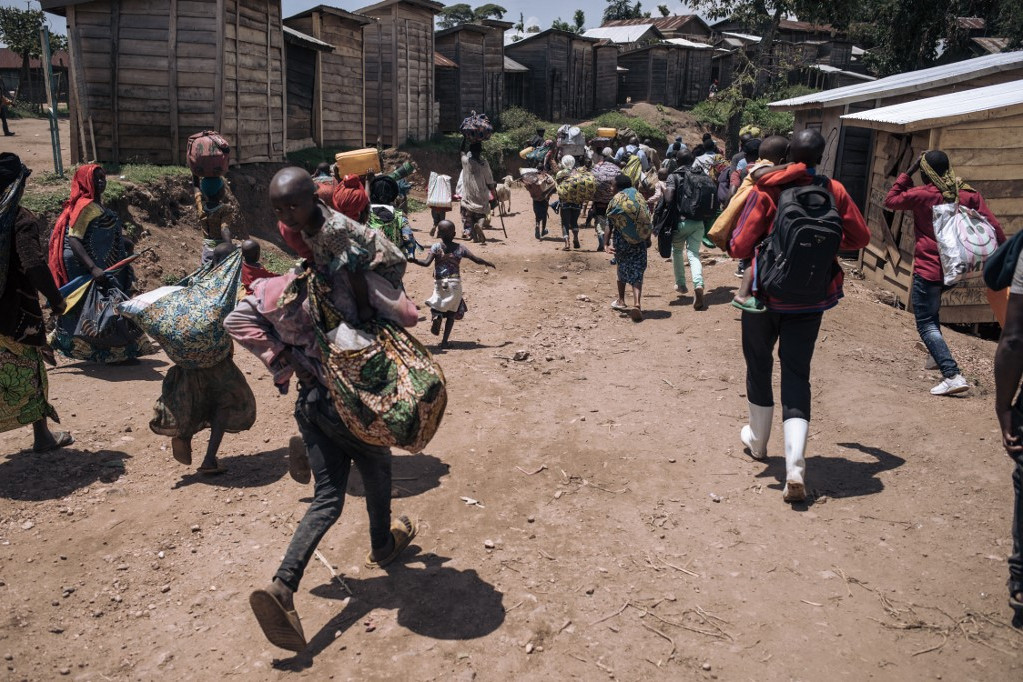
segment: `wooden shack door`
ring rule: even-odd
[[[286,47],[287,79],[287,139],[297,141],[314,138],[313,117],[314,85],[316,81],[316,59],[315,52],[289,43]]]
[[[871,162],[874,140],[874,133],[873,129],[843,125],[840,132],[835,164],[835,178],[842,183],[861,212],[866,212],[867,194],[870,183]],[[848,104],[845,113],[856,113],[874,108],[872,102],[868,104]]]

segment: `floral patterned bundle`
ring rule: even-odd
[[[239,249],[218,265],[201,270],[190,277],[188,286],[161,298],[137,314],[136,321],[143,330],[159,343],[173,362],[186,369],[212,368],[230,354],[232,346],[230,337],[223,326],[223,321],[235,306],[241,275],[242,257]]]
[[[576,169],[567,177],[563,179],[557,188],[560,201],[565,203],[582,204],[593,199],[598,184],[592,172],[586,170]]]
[[[376,334],[376,343],[362,350],[345,351],[330,343],[325,332],[337,326],[342,319],[331,303],[324,280],[317,274],[309,277],[309,306],[314,319],[330,393],[336,410],[348,429],[366,443],[388,447],[398,447],[414,453],[423,450],[437,432],[448,403],[444,374],[427,349],[405,330],[390,322],[379,318],[360,328]]]

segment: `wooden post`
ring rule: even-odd
[[[169,0],[168,54],[168,77],[171,141],[171,161],[173,165],[180,165],[180,139],[178,105],[178,86],[176,56],[177,28],[177,0]]]
[[[224,111],[224,79],[225,57],[224,53],[225,45],[225,29],[226,25],[225,8],[225,0],[216,0],[216,20],[217,24],[216,45],[216,61],[214,87],[215,127],[218,132],[222,132]]]
[[[240,97],[240,82],[241,78],[240,67],[240,6],[241,0],[234,0],[235,12],[235,25],[234,42],[235,58],[234,75],[235,97],[235,138],[234,143],[238,149],[237,159],[240,164],[243,161],[241,153],[241,141],[242,137],[241,133],[240,112],[241,108]]]
[[[111,132],[111,143],[112,149],[110,161],[116,164],[120,164],[119,132],[118,73],[119,51],[119,26],[120,0],[111,0],[111,29],[110,78]]]
[[[72,128],[77,128],[77,139],[78,145],[72,144],[71,153],[71,163],[81,163],[89,157],[85,125],[85,121],[88,116],[88,102],[83,80],[81,54],[76,19],[75,6],[67,6],[68,43],[70,56],[70,71],[71,85],[69,89],[73,94],[73,101],[68,103],[73,105],[70,112],[72,119]]]
[[[316,132],[314,141],[321,149],[325,145],[323,99],[323,50],[317,50],[315,54],[315,81],[313,101],[313,127]],[[312,14],[313,30],[313,36],[322,41],[322,14],[315,10]]]
[[[940,148],[942,134],[943,128],[932,128],[929,135],[928,150],[936,150]]]
[[[287,68],[286,59],[286,50],[283,38],[283,17],[280,3],[271,3],[269,7],[277,9],[277,21],[278,29],[277,33],[280,37],[281,42],[280,44],[281,66],[279,73],[281,78],[281,120],[282,130],[281,135],[282,149],[282,153],[281,157],[276,157],[280,160],[286,160],[287,148],[287,102],[286,79]]]
[[[401,82],[399,73],[398,52],[399,33],[398,10],[398,3],[391,6],[392,46],[392,69],[393,89],[392,146],[399,146],[400,114],[400,86]],[[404,115],[408,116],[407,110]]]
[[[361,60],[360,64],[361,72],[362,90],[361,107],[362,129],[362,146],[366,147],[366,94],[367,90],[366,81],[366,39],[365,30],[360,29],[362,38],[361,49]]]
[[[271,41],[271,19],[272,3],[268,3],[266,13],[267,18],[266,25],[266,57],[267,61],[266,76],[266,85],[268,134],[268,159],[272,161],[275,159],[273,142],[274,138],[272,127],[272,98],[271,85],[272,71],[271,64],[272,60]],[[282,54],[282,72],[286,67]],[[282,97],[286,94],[282,92]]]

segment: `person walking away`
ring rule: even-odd
[[[699,250],[705,230],[703,219],[684,214],[680,209],[679,224],[672,237],[671,257],[675,282],[675,291],[684,296],[689,292],[686,282],[686,261],[688,260],[693,287],[694,299],[694,309],[701,311],[704,307],[704,282]],[[694,164],[694,158],[690,152],[680,152],[675,156],[678,164],[675,172],[668,176],[663,194],[663,202],[675,202],[698,191],[696,183],[706,184],[709,180],[700,168]],[[698,181],[694,176],[704,176]]]
[[[548,234],[547,224],[549,212],[549,200],[555,191],[556,185],[545,171],[538,170],[536,182],[525,183],[531,198],[535,222],[535,229],[534,236],[538,241]]]
[[[955,395],[968,391],[970,386],[949,350],[941,332],[939,315],[941,294],[945,289],[941,264],[932,219],[932,208],[943,203],[958,202],[962,206],[976,210],[994,227],[999,245],[1005,241],[1004,232],[979,193],[954,174],[946,152],[931,149],[917,158],[904,173],[900,174],[887,194],[884,205],[886,209],[912,211],[915,241],[912,286],[910,296],[918,332],[929,353],[937,364],[943,376],[942,381],[931,389],[931,394],[936,396]],[[915,187],[911,176],[920,170],[924,183]]]
[[[327,381],[311,315],[305,307],[307,294],[306,280],[293,273],[257,282],[254,293],[241,301],[223,323],[226,330],[238,343],[260,358],[271,372],[280,394],[287,394],[292,374],[298,376],[298,394],[294,412],[307,462],[314,479],[314,498],[298,527],[269,586],[251,592],[249,604],[265,636],[275,646],[297,653],[308,646],[293,598],[320,541],[341,516],[352,464],[358,469],[363,482],[369,519],[370,551],[364,564],[370,569],[383,568],[395,561],[417,534],[419,524],[402,515],[392,522],[391,509],[392,466],[390,448],[367,444],[355,436],[339,417],[327,388]],[[344,272],[336,269],[330,277],[332,298],[347,325],[356,327],[363,321],[358,292]],[[287,204],[288,196],[277,194],[277,205]]]
[[[647,160],[647,167],[643,170],[647,170],[651,167],[657,167],[660,165],[660,161],[658,153],[651,145],[651,141],[649,138],[645,138],[639,146],[640,151],[644,154]]]
[[[20,204],[30,171],[14,153],[0,153],[0,311],[0,374],[7,379],[0,388],[0,432],[5,432],[31,424],[33,432],[33,452],[42,453],[71,445],[74,441],[70,433],[62,431],[52,432],[48,425],[48,418],[59,423],[59,417],[48,399],[48,382],[43,359],[49,358],[52,364],[52,353],[46,343],[45,324],[38,297],[42,294],[55,314],[62,314],[65,304],[50,273],[41,245],[41,223],[34,214]]]
[[[772,385],[773,353],[777,344],[781,371],[781,390],[786,470],[783,498],[786,502],[800,502],[806,499],[805,450],[811,415],[810,366],[824,311],[834,307],[842,296],[843,271],[837,261],[837,251],[863,249],[869,242],[871,236],[860,212],[841,183],[816,174],[816,166],[821,162],[826,144],[821,133],[803,129],[792,138],[789,155],[792,165],[761,178],[750,192],[730,244],[731,253],[738,258],[754,258],[757,245],[768,235],[769,243],[760,249],[761,254],[779,244],[789,244],[793,250],[775,254],[770,263],[761,255],[757,275],[767,312],[762,314],[742,313],[742,345],[745,362],[749,420],[739,435],[753,459],[766,460],[774,408]],[[796,227],[805,231],[809,227],[789,220],[774,221],[777,215],[809,214],[812,208],[812,239],[786,239]],[[791,277],[768,280],[774,256],[799,265],[790,269]],[[766,280],[774,284],[770,292],[762,290]]]
[[[496,189],[496,184],[489,164],[483,156],[482,144],[478,142],[471,143],[466,154],[466,142],[463,138],[461,158],[461,186],[460,213],[462,220],[462,239],[473,239],[482,243],[486,241],[482,231],[482,224],[486,218],[489,208],[492,194]]]
[[[232,235],[228,224],[234,213],[232,205],[228,202],[227,187],[223,177],[213,177],[201,178],[195,177],[193,181],[195,188],[194,195],[200,227],[203,233],[203,240],[200,263],[203,267],[213,262],[213,252],[220,244],[232,242]]]
[[[1023,377],[1023,253],[1017,261],[1009,292],[1005,322],[994,358],[995,394],[995,410],[1002,436],[1003,447],[1014,463],[1012,478],[1014,495],[1012,528],[1013,550],[1008,559],[1009,577],[1008,581],[1009,603],[1014,612],[1013,627],[1023,628],[1023,395],[1020,391],[1020,384]]]
[[[243,258],[241,278],[241,282],[247,294],[252,294],[252,286],[255,281],[259,279],[275,277],[276,274],[264,268],[260,261],[261,249],[259,243],[251,239],[242,242],[241,248]]]
[[[665,156],[665,160],[674,159],[678,152],[684,149],[688,149],[683,140],[682,136],[676,136],[671,144],[667,148]]]
[[[8,92],[5,85],[0,81],[0,88],[2,88],[2,93],[0,93],[0,123],[2,123],[3,134],[6,136],[15,136],[14,132],[10,131],[8,121],[9,107],[14,105],[13,100],[8,96]]]
[[[526,146],[536,149],[543,147],[545,142],[544,132],[545,134],[544,127],[537,127],[534,132],[534,135],[527,141]]]
[[[616,151],[614,158],[614,162],[620,166],[625,166],[632,156],[637,156],[639,160],[641,171],[644,172],[648,170],[650,166],[649,160],[640,147],[639,140],[637,136],[633,136],[628,139],[627,143]]]
[[[597,237],[597,251],[604,251],[607,243],[607,220],[606,213],[608,205],[617,190],[615,183],[621,171],[611,160],[612,155],[610,148],[604,148],[597,163],[592,167],[592,172],[597,182],[597,188],[591,203],[590,214],[595,218],[595,230]]]
[[[496,265],[475,255],[463,245],[454,243],[455,227],[451,221],[444,220],[438,226],[438,235],[442,241],[435,244],[430,248],[425,259],[419,260],[411,256],[408,261],[424,267],[434,264],[434,293],[425,301],[432,312],[431,334],[439,335],[441,322],[444,321],[444,331],[440,348],[445,349],[449,347],[449,339],[455,321],[463,318],[468,309],[464,299],[460,273],[460,262],[464,258],[476,263],[496,270]]]
[[[133,269],[128,265],[109,275],[103,271],[132,254],[134,246],[123,234],[123,225],[118,214],[102,204],[102,196],[106,187],[106,173],[98,164],[84,164],[77,169],[72,180],[71,192],[50,236],[48,255],[48,263],[58,288],[80,276],[87,275],[93,277],[93,286],[114,286],[129,296],[135,279]],[[120,363],[153,353],[155,349],[144,335],[126,346],[112,348],[95,346],[73,336],[84,307],[80,304],[61,314],[49,339],[50,346],[71,359],[103,363]]]
[[[579,228],[578,222],[582,208],[581,204],[565,201],[559,190],[559,208],[561,219],[563,237],[565,244],[562,250],[566,251],[570,250],[570,235],[575,249],[581,248],[578,236]],[[575,172],[576,160],[573,156],[567,155],[561,161],[562,169],[556,174],[555,179],[558,186]]]
[[[634,322],[642,321],[642,286],[647,263],[647,250],[650,246],[651,216],[645,200],[632,185],[627,175],[619,174],[615,180],[616,193],[612,198],[607,211],[609,231],[608,251],[616,263],[618,298],[610,304],[613,310],[627,313]],[[631,308],[625,305],[625,288],[627,284],[632,288],[633,304]]]

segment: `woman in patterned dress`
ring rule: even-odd
[[[611,237],[608,251],[617,264],[617,281],[618,297],[611,304],[612,309],[627,313],[634,322],[643,320],[641,305],[642,285],[645,271],[647,267],[647,250],[650,244],[649,240],[651,220],[646,201],[632,186],[630,178],[624,174],[619,174],[615,181],[616,193],[608,206],[607,215]],[[630,308],[624,303],[626,283],[632,287],[634,305]]]

